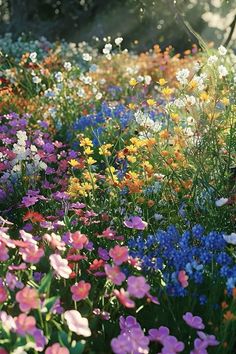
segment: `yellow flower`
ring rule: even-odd
[[[93,147],[93,145],[92,141],[88,138],[82,138],[80,141],[80,146],[89,146]]]
[[[130,110],[135,109],[135,104],[133,103],[129,103],[128,105],[129,109],[132,109]]]
[[[167,88],[163,88],[162,91],[161,91],[164,96],[170,96],[172,93],[173,91],[174,90],[169,87],[165,87]]]
[[[137,82],[135,78],[131,78],[129,82],[130,86],[136,86],[137,84]]]
[[[85,154],[89,155],[93,154],[94,151],[93,151],[89,146],[85,148],[84,151]]]
[[[164,78],[160,78],[158,82],[160,85],[160,86],[164,86],[167,82]]]
[[[111,152],[108,150],[111,149],[113,145],[111,144],[105,144],[101,146],[100,146],[99,150],[99,154],[102,155],[107,156],[111,156]]]
[[[224,97],[221,99],[221,102],[225,105],[229,105],[229,101],[230,102],[228,98]]]
[[[154,99],[148,99],[147,102],[148,105],[151,106],[155,105],[155,103],[156,103]]]
[[[137,160],[135,156],[127,156],[127,160],[132,163],[136,162],[136,160]]]
[[[207,101],[209,98],[209,96],[205,91],[200,94],[200,99],[203,101]]]
[[[74,159],[71,159],[69,162],[69,163],[72,167],[76,167],[78,165],[78,161]]]
[[[172,120],[176,123],[180,122],[179,121],[179,115],[176,113],[171,113],[170,116]]]
[[[159,133],[160,138],[165,139],[167,139],[169,136],[169,134],[167,130],[164,130]]]
[[[90,156],[87,160],[88,165],[92,165],[98,161],[95,160],[91,157]]]

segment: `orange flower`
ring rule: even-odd
[[[42,214],[41,214],[37,212],[29,211],[24,215],[23,220],[24,221],[30,220],[33,223],[40,222],[44,222],[45,220],[45,219]]]
[[[236,317],[229,309],[224,315],[224,319],[227,321],[231,321],[236,319]]]

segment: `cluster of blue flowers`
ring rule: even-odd
[[[168,226],[167,231],[159,230],[153,235],[148,235],[146,239],[141,235],[131,238],[128,242],[130,253],[133,257],[137,257],[141,260],[143,268],[148,272],[153,271],[160,271],[164,280],[168,294],[175,296],[184,296],[188,294],[191,288],[191,282],[201,285],[210,278],[212,283],[220,281],[225,284],[230,294],[236,285],[236,266],[232,256],[228,253],[227,244],[223,237],[222,233],[212,231],[206,234],[202,225],[196,225],[191,229],[180,234],[175,226]],[[189,286],[183,287],[178,278],[179,271],[185,271],[188,280]],[[205,303],[206,299],[205,295],[201,295],[199,299],[200,303]]]

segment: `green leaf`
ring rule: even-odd
[[[70,354],[79,354],[83,353],[85,345],[85,343],[77,342],[73,341],[72,344],[72,345],[70,349]]]
[[[58,333],[58,339],[61,345],[67,347],[69,350],[70,344],[68,341],[68,334],[66,332],[62,331]]]
[[[48,310],[49,311],[53,306],[58,298],[58,296],[53,296],[55,297],[51,297],[45,300],[45,305]]]
[[[52,272],[49,272],[49,273],[45,275],[42,279],[38,290],[40,292],[38,293],[43,293],[48,292],[48,291],[50,288],[52,277]]]

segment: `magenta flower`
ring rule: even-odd
[[[21,290],[17,292],[16,296],[16,300],[19,304],[20,310],[23,312],[27,312],[31,310],[32,309],[36,309],[38,308],[40,304],[39,297],[37,290],[26,286]]]
[[[67,348],[60,346],[60,344],[58,343],[56,343],[46,349],[45,354],[69,354],[69,350]]]
[[[188,285],[188,280],[189,278],[184,270],[180,270],[182,271],[179,271],[178,276],[178,280],[183,288],[187,287]]]
[[[49,256],[50,263],[52,267],[55,271],[57,275],[63,278],[67,279],[71,276],[70,275],[72,272],[71,268],[68,266],[68,262],[67,260],[62,258],[59,254],[54,254]]]
[[[77,232],[72,233],[70,237],[72,245],[75,249],[81,250],[83,249],[85,245],[87,245],[89,241],[85,234],[80,233],[80,231],[75,231]]]
[[[75,310],[69,310],[71,311],[66,311],[64,314],[65,319],[70,330],[78,335],[83,335],[81,336],[87,337],[91,336],[91,332],[89,327],[87,318],[83,318],[79,312]]]
[[[6,289],[0,282],[0,303],[4,303],[7,299],[8,298],[8,294]]]
[[[147,227],[148,223],[144,221],[138,216],[134,216],[124,221],[124,225],[127,227],[132,229],[143,230]]]
[[[187,312],[183,317],[184,321],[191,327],[197,329],[204,329],[205,327],[205,326],[202,321],[202,318],[198,316],[192,316],[194,315],[190,312]]]
[[[88,297],[89,292],[91,288],[91,284],[89,283],[87,283],[83,280],[78,283],[74,285],[70,288],[73,295],[72,297],[74,301],[79,301],[84,299]]]
[[[122,333],[129,331],[133,328],[141,328],[140,324],[137,321],[135,317],[131,316],[127,316],[126,318],[122,316],[120,316],[119,323],[120,328]]]
[[[142,276],[130,276],[127,280],[128,287],[127,289],[130,295],[140,299],[144,297],[148,292],[150,290],[150,286],[146,283],[146,279]]]
[[[107,263],[104,267],[107,278],[111,280],[115,285],[121,285],[122,283],[126,278],[126,277],[124,273],[119,270],[121,269],[117,266],[111,266],[108,264]]]
[[[0,241],[0,261],[5,261],[9,258],[8,253],[8,249],[4,243]]]
[[[135,302],[129,298],[129,293],[127,292],[122,288],[121,287],[120,291],[116,289],[115,288],[114,293],[117,298],[122,305],[128,308],[134,308],[135,306]]]
[[[116,265],[120,265],[128,260],[128,247],[124,246],[122,246],[116,245],[114,248],[110,249],[109,253],[110,257],[111,257]]]

